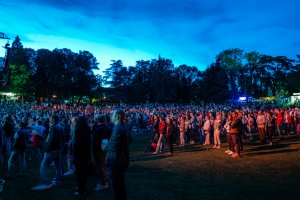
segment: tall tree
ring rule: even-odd
[[[29,59],[27,53],[26,55],[26,50],[24,49],[20,39],[19,36],[16,36],[16,37],[12,44],[12,56],[11,65],[14,65],[19,66],[24,65],[28,67],[29,67]]]
[[[240,73],[240,69],[242,69],[243,55],[244,54],[243,50],[236,48],[235,49],[231,49],[223,51],[218,55],[217,54],[216,64],[226,69],[226,73],[229,81],[229,85],[228,83],[231,99],[234,99],[238,97],[239,91],[239,87],[238,83],[240,76],[239,71]]]
[[[203,76],[202,87],[202,96],[204,101],[207,102],[221,103],[228,99],[229,99],[228,77],[226,74],[226,69],[215,63],[209,66],[205,71]]]
[[[255,91],[257,91],[258,76],[255,76],[255,72],[256,72],[260,64],[261,55],[258,52],[252,51],[253,52],[245,53],[246,64],[245,65],[247,78],[246,76],[246,95],[248,96],[252,96],[254,97],[256,93]]]
[[[27,66],[23,65],[19,66],[15,65],[11,65],[11,78],[10,83],[11,81],[10,87],[13,92],[18,94],[25,95],[32,95],[32,89],[30,83],[30,74]]]
[[[86,51],[79,51],[79,55],[77,53],[74,61],[74,65],[76,69],[76,71],[74,77],[74,82],[73,93],[74,95],[79,96],[79,101],[84,95],[91,97],[93,88],[95,88],[97,81],[96,77],[93,71],[94,69],[98,69],[98,63],[96,59],[90,52]]]
[[[161,58],[163,57],[159,56],[158,59],[153,59],[150,64],[150,80],[151,94],[150,98],[152,102],[174,102],[174,99],[176,95],[176,90],[174,81],[174,65],[171,59]]]
[[[112,62],[111,67],[110,67],[104,71],[104,76],[103,78],[105,83],[113,88],[119,88],[124,87],[128,85],[128,73],[127,69],[123,64],[121,60],[112,60]]]
[[[131,93],[130,93],[132,101],[141,102],[146,102],[150,100],[151,93],[150,84],[150,71],[149,73],[150,67],[150,61],[148,61],[140,60],[136,62],[135,70],[136,68],[135,74],[132,79],[131,89]]]

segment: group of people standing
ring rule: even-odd
[[[129,153],[130,133],[136,129],[140,133],[150,132],[152,137],[151,147],[153,155],[165,152],[168,148],[167,154],[172,155],[174,151],[173,144],[183,148],[189,143],[193,145],[199,143],[207,147],[213,144],[213,148],[218,149],[222,148],[221,136],[226,135],[228,148],[225,152],[234,158],[238,158],[243,147],[243,138],[251,142],[255,140],[253,133],[259,132],[259,143],[273,145],[272,137],[277,134],[282,140],[285,135],[297,133],[300,137],[300,108],[277,108],[258,106],[247,106],[243,108],[230,105],[187,106],[165,105],[121,105],[123,110],[111,105],[101,107],[86,105],[50,105],[44,106],[12,104],[8,102],[6,105],[0,104],[0,113],[6,116],[0,128],[0,162],[3,163],[2,155],[8,156],[8,169],[5,177],[10,180],[14,175],[13,171],[14,162],[18,158],[20,162],[20,176],[24,175],[28,151],[34,153],[40,161],[41,184],[31,188],[36,190],[49,188],[63,185],[63,176],[75,173],[77,185],[74,195],[84,195],[87,191],[88,169],[91,161],[95,166],[99,181],[94,190],[101,190],[109,187],[113,189],[116,199],[126,199],[126,191],[124,181],[124,173],[129,164]],[[49,165],[55,165],[56,175],[54,180],[49,180],[48,173]],[[67,162],[67,171],[64,170],[65,158]]]
[[[221,110],[214,112],[208,111],[198,112],[198,113],[192,110],[176,115],[172,113],[155,113],[150,115],[149,122],[153,136],[153,140],[156,145],[153,154],[163,153],[164,149],[164,137],[167,142],[170,152],[167,154],[173,154],[173,144],[178,144],[180,148],[185,146],[187,142],[194,145],[196,141],[204,146],[208,146],[214,144],[213,148],[220,149],[221,147],[221,135],[226,135],[229,148],[226,152],[234,158],[240,157],[240,152],[243,148],[243,140],[250,142],[254,142],[253,133],[258,132],[260,144],[264,144],[268,141],[269,146],[273,146],[273,136],[275,135],[283,139],[284,135],[295,134],[297,133],[300,137],[300,110],[297,108],[281,109],[277,108],[273,109],[241,110],[235,110],[229,111]]]
[[[125,123],[125,112],[120,109],[113,109],[109,115],[105,114],[98,114],[93,117],[78,113],[77,115],[69,116],[69,120],[60,112],[54,112],[49,115],[49,128],[45,128],[43,119],[39,118],[37,123],[33,123],[30,116],[27,121],[25,116],[23,120],[18,121],[16,116],[8,115],[5,119],[3,126],[0,126],[1,150],[1,154],[8,157],[7,174],[3,177],[7,180],[14,179],[14,163],[18,159],[20,164],[18,176],[23,176],[29,152],[35,153],[40,163],[40,170],[41,184],[32,187],[32,190],[41,190],[48,189],[55,186],[63,186],[63,176],[75,173],[77,185],[75,189],[74,195],[85,195],[87,192],[87,185],[89,170],[91,163],[95,166],[97,175],[100,183],[96,185],[95,190],[102,190],[111,187],[116,200],[117,199],[126,199],[126,194],[124,174],[129,164],[129,146],[131,139],[129,130],[129,126]],[[51,180],[48,172],[51,165],[55,167],[56,174],[55,178]],[[67,157],[67,170],[64,174],[65,169],[64,164]],[[1,155],[1,165],[3,160]]]

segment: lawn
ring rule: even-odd
[[[215,149],[204,147],[198,144],[194,145],[190,145],[183,149],[175,146],[175,152],[171,157],[164,154],[154,155],[144,153],[145,147],[149,145],[149,136],[134,136],[131,148],[131,158],[130,167],[126,174],[126,182],[128,195],[128,199],[137,200],[159,200],[164,199],[168,200],[227,199],[300,199],[300,139],[293,135],[286,137],[283,141],[279,140],[275,137],[273,146],[264,145],[260,145],[256,142],[251,144],[246,144],[240,158],[234,159],[223,152],[227,149],[227,144],[222,144],[222,149]],[[65,200],[72,199],[102,199],[100,200],[113,199],[110,190],[100,191],[96,192],[93,189],[98,179],[94,176],[90,176],[88,183],[88,195],[80,198],[72,196],[75,186],[75,176],[66,176],[63,187],[57,187],[42,191],[32,191],[31,188],[39,183],[39,163],[33,156],[33,160],[27,161],[26,175],[23,177],[15,177],[11,180],[7,180],[3,190],[0,194],[0,200],[44,200],[61,199]],[[5,170],[5,166],[2,166],[2,170]]]

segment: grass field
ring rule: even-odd
[[[198,144],[188,146],[184,149],[175,148],[174,156],[144,154],[144,148],[149,145],[149,136],[134,136],[131,148],[131,158],[130,167],[126,174],[126,182],[128,195],[128,199],[133,200],[160,200],[164,199],[169,200],[230,199],[300,199],[300,139],[293,135],[287,137],[282,141],[274,138],[274,146],[262,145],[256,143],[245,145],[240,158],[234,159],[223,152],[227,149],[227,144],[223,144],[221,149],[215,149],[204,147]],[[103,200],[112,199],[110,190],[96,192],[93,189],[98,180],[93,176],[90,177],[88,183],[88,195],[83,197],[74,197],[73,193],[76,185],[74,176],[65,177],[63,186],[41,191],[32,191],[31,188],[39,183],[39,163],[34,159],[27,163],[26,175],[23,177],[15,177],[11,180],[7,180],[3,190],[0,194],[0,200],[45,200],[60,199],[64,200],[73,199],[88,199],[86,200],[99,199]]]

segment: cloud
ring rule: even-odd
[[[110,58],[117,55],[123,58],[129,57],[136,60],[147,58],[151,55],[155,57],[159,55],[172,59],[177,65],[182,64],[194,65],[203,70],[207,66],[214,61],[215,57],[220,51],[230,48],[241,48],[246,51],[255,50],[262,53],[268,53],[274,55],[286,55],[291,56],[297,54],[298,48],[296,44],[299,42],[300,28],[296,22],[300,20],[300,14],[298,10],[300,3],[295,0],[287,1],[279,0],[275,1],[247,0],[243,1],[231,0],[224,1],[184,0],[161,0],[157,1],[149,0],[91,0],[87,1],[77,0],[22,0],[10,0],[0,6],[2,15],[11,17],[2,17],[0,29],[11,35],[18,34],[27,41],[33,43],[35,39],[32,35],[40,35],[39,44],[46,44],[41,40],[53,40],[49,42],[56,43],[56,39],[67,48],[76,48],[74,42],[78,42],[77,46],[89,47],[91,51],[96,49],[100,58],[105,48],[112,56],[105,52],[105,57]],[[89,45],[83,45],[84,41]]]

